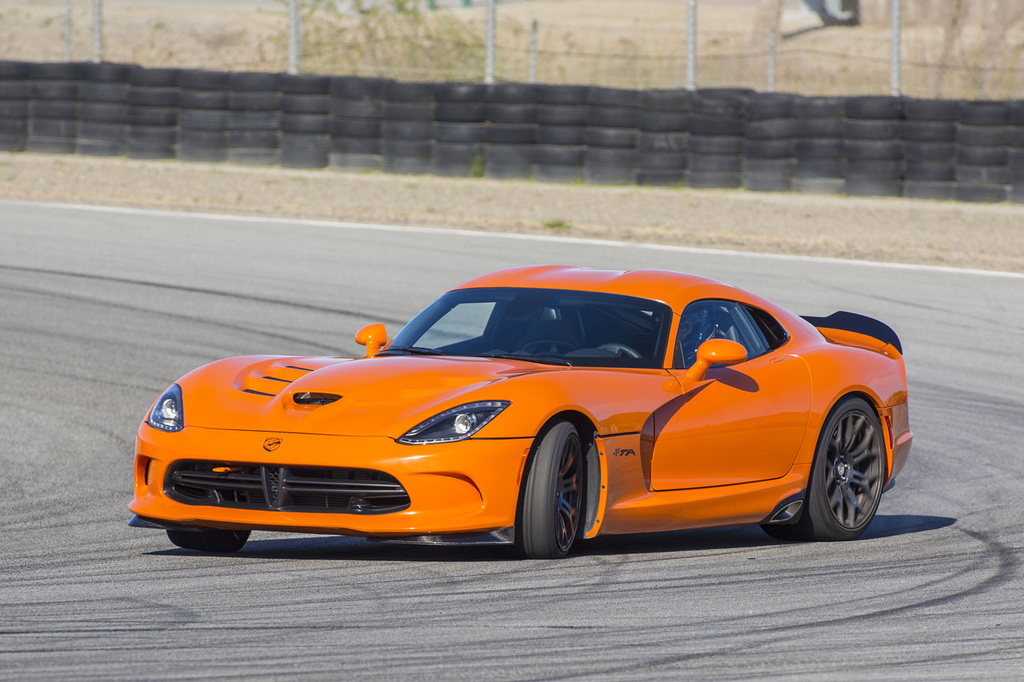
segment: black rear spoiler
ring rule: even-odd
[[[801,316],[805,320],[817,328],[826,328],[842,330],[866,335],[893,346],[902,355],[903,351],[901,343],[895,331],[887,325],[876,319],[854,313],[843,311],[838,311],[826,317]]]

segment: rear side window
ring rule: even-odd
[[[776,318],[769,313],[758,308],[749,305],[745,307],[765,339],[769,351],[775,350],[785,344],[789,339],[789,335]]]

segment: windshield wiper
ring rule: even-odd
[[[541,364],[564,366],[573,366],[571,362],[565,359],[557,358],[542,357],[511,353],[485,353],[478,356],[485,357],[503,359],[519,360]]]
[[[440,356],[447,355],[444,351],[431,348],[413,346],[408,347],[391,347],[379,353],[378,355],[390,355],[403,353],[413,355]]]

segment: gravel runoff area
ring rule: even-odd
[[[708,248],[944,266],[1024,273],[1024,204],[982,205],[902,199],[877,199],[676,188],[617,187],[547,184],[541,182],[344,173],[330,170],[305,171],[266,167],[8,153],[0,154],[0,199],[153,208],[174,210],[555,235]]]

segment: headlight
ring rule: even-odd
[[[147,421],[150,426],[163,431],[174,432],[182,430],[184,426],[182,396],[180,387],[175,383],[163,393],[157,401],[150,414]]]
[[[398,439],[399,443],[413,445],[440,443],[459,441],[471,437],[509,405],[509,401],[488,401],[467,404],[453,408],[432,417],[413,428]]]

